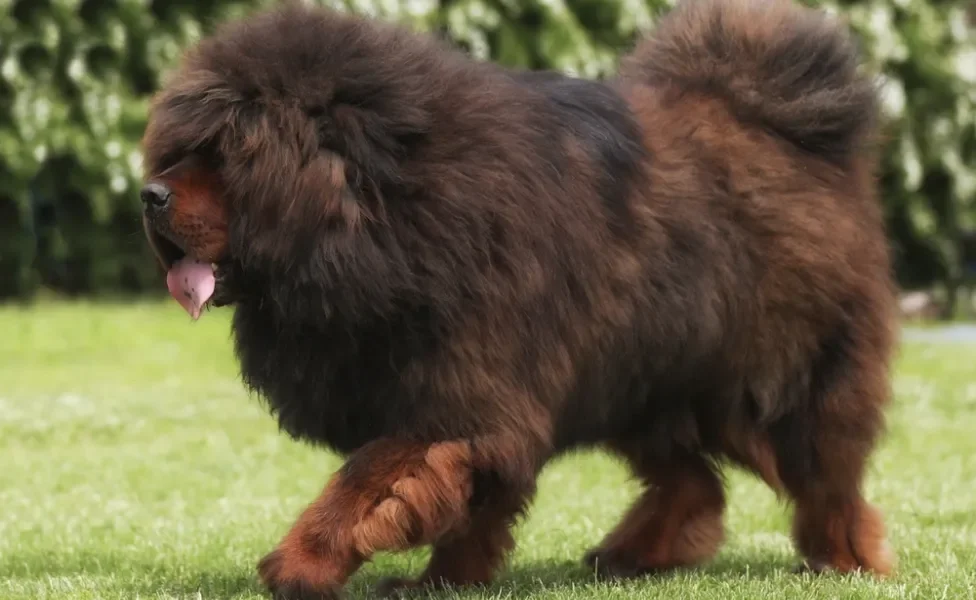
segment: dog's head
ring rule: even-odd
[[[320,286],[342,283],[351,292],[369,295],[371,286],[408,285],[406,265],[390,264],[397,253],[384,228],[369,226],[389,219],[389,196],[405,197],[419,183],[405,166],[430,129],[434,113],[431,75],[448,58],[433,44],[402,30],[326,11],[292,5],[226,27],[191,51],[171,80],[154,99],[144,140],[146,181],[141,191],[146,234],[162,265],[170,274],[170,292],[189,296],[190,264],[205,288],[210,277],[199,273],[211,265],[231,267],[253,278],[278,278]],[[197,314],[208,298],[187,298],[184,307]],[[371,283],[358,282],[367,272]]]

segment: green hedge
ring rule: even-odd
[[[139,146],[149,95],[184,48],[222,20],[246,13],[269,0],[227,1],[199,0],[0,0],[0,297],[29,297],[42,286],[73,294],[134,292],[162,288],[140,231],[137,194],[141,173]],[[867,56],[886,77],[886,108],[891,121],[882,183],[900,280],[906,287],[959,281],[965,270],[958,250],[960,235],[974,225],[976,188],[976,46],[962,1],[879,0],[866,2],[819,3],[844,12],[864,42]],[[652,0],[332,0],[331,6],[413,23],[417,27],[444,34],[479,57],[531,68],[553,68],[594,78],[613,71],[617,57],[669,2]]]

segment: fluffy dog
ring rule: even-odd
[[[730,463],[753,471],[795,506],[793,538],[809,569],[887,573],[892,566],[879,513],[861,495],[865,464],[882,429],[894,335],[895,299],[881,211],[875,193],[877,102],[874,82],[860,74],[857,51],[845,30],[824,15],[783,0],[687,0],[623,61],[617,78],[605,83],[506,70],[394,26],[301,6],[284,7],[225,27],[194,49],[154,102],[145,140],[148,179],[142,193],[147,234],[168,274],[170,290],[195,317],[206,306],[234,305],[233,332],[244,381],[258,391],[288,434],[350,455],[347,462],[258,569],[277,598],[335,598],[350,575],[376,551],[433,545],[431,562],[419,579],[386,581],[387,593],[416,586],[488,583],[514,544],[509,528],[533,495],[537,475],[548,460],[572,448],[600,446],[621,455],[648,487],[618,525],[585,559],[603,575],[626,576],[703,563],[717,552],[723,539],[724,494],[720,470]]]

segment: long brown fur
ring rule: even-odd
[[[877,99],[845,31],[825,15],[782,0],[685,0],[623,62],[618,78],[603,84],[550,74],[515,72],[479,62],[404,29],[317,9],[290,6],[225,27],[195,48],[155,102],[145,140],[148,180],[173,196],[146,209],[147,234],[166,268],[186,254],[218,264],[215,305],[234,305],[233,332],[245,382],[265,398],[285,432],[349,455],[349,461],[258,570],[277,598],[331,598],[371,553],[431,543],[434,557],[421,579],[388,581],[385,592],[426,585],[488,583],[514,542],[508,529],[533,496],[537,474],[547,461],[570,448],[601,446],[623,455],[648,487],[622,522],[586,559],[603,574],[630,575],[700,563],[716,554],[724,538],[722,468],[727,462],[749,468],[797,506],[794,532],[798,549],[812,569],[890,571],[882,520],[860,493],[865,466],[883,425],[893,344],[894,293],[875,182]]]

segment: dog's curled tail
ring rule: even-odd
[[[659,22],[658,28],[621,63],[621,76],[626,80],[654,85],[671,85],[722,98],[739,120],[758,124],[799,147],[827,159],[844,160],[863,142],[873,142],[878,119],[877,89],[872,79],[859,72],[859,52],[847,28],[825,13],[798,5],[791,0],[684,0]]]

